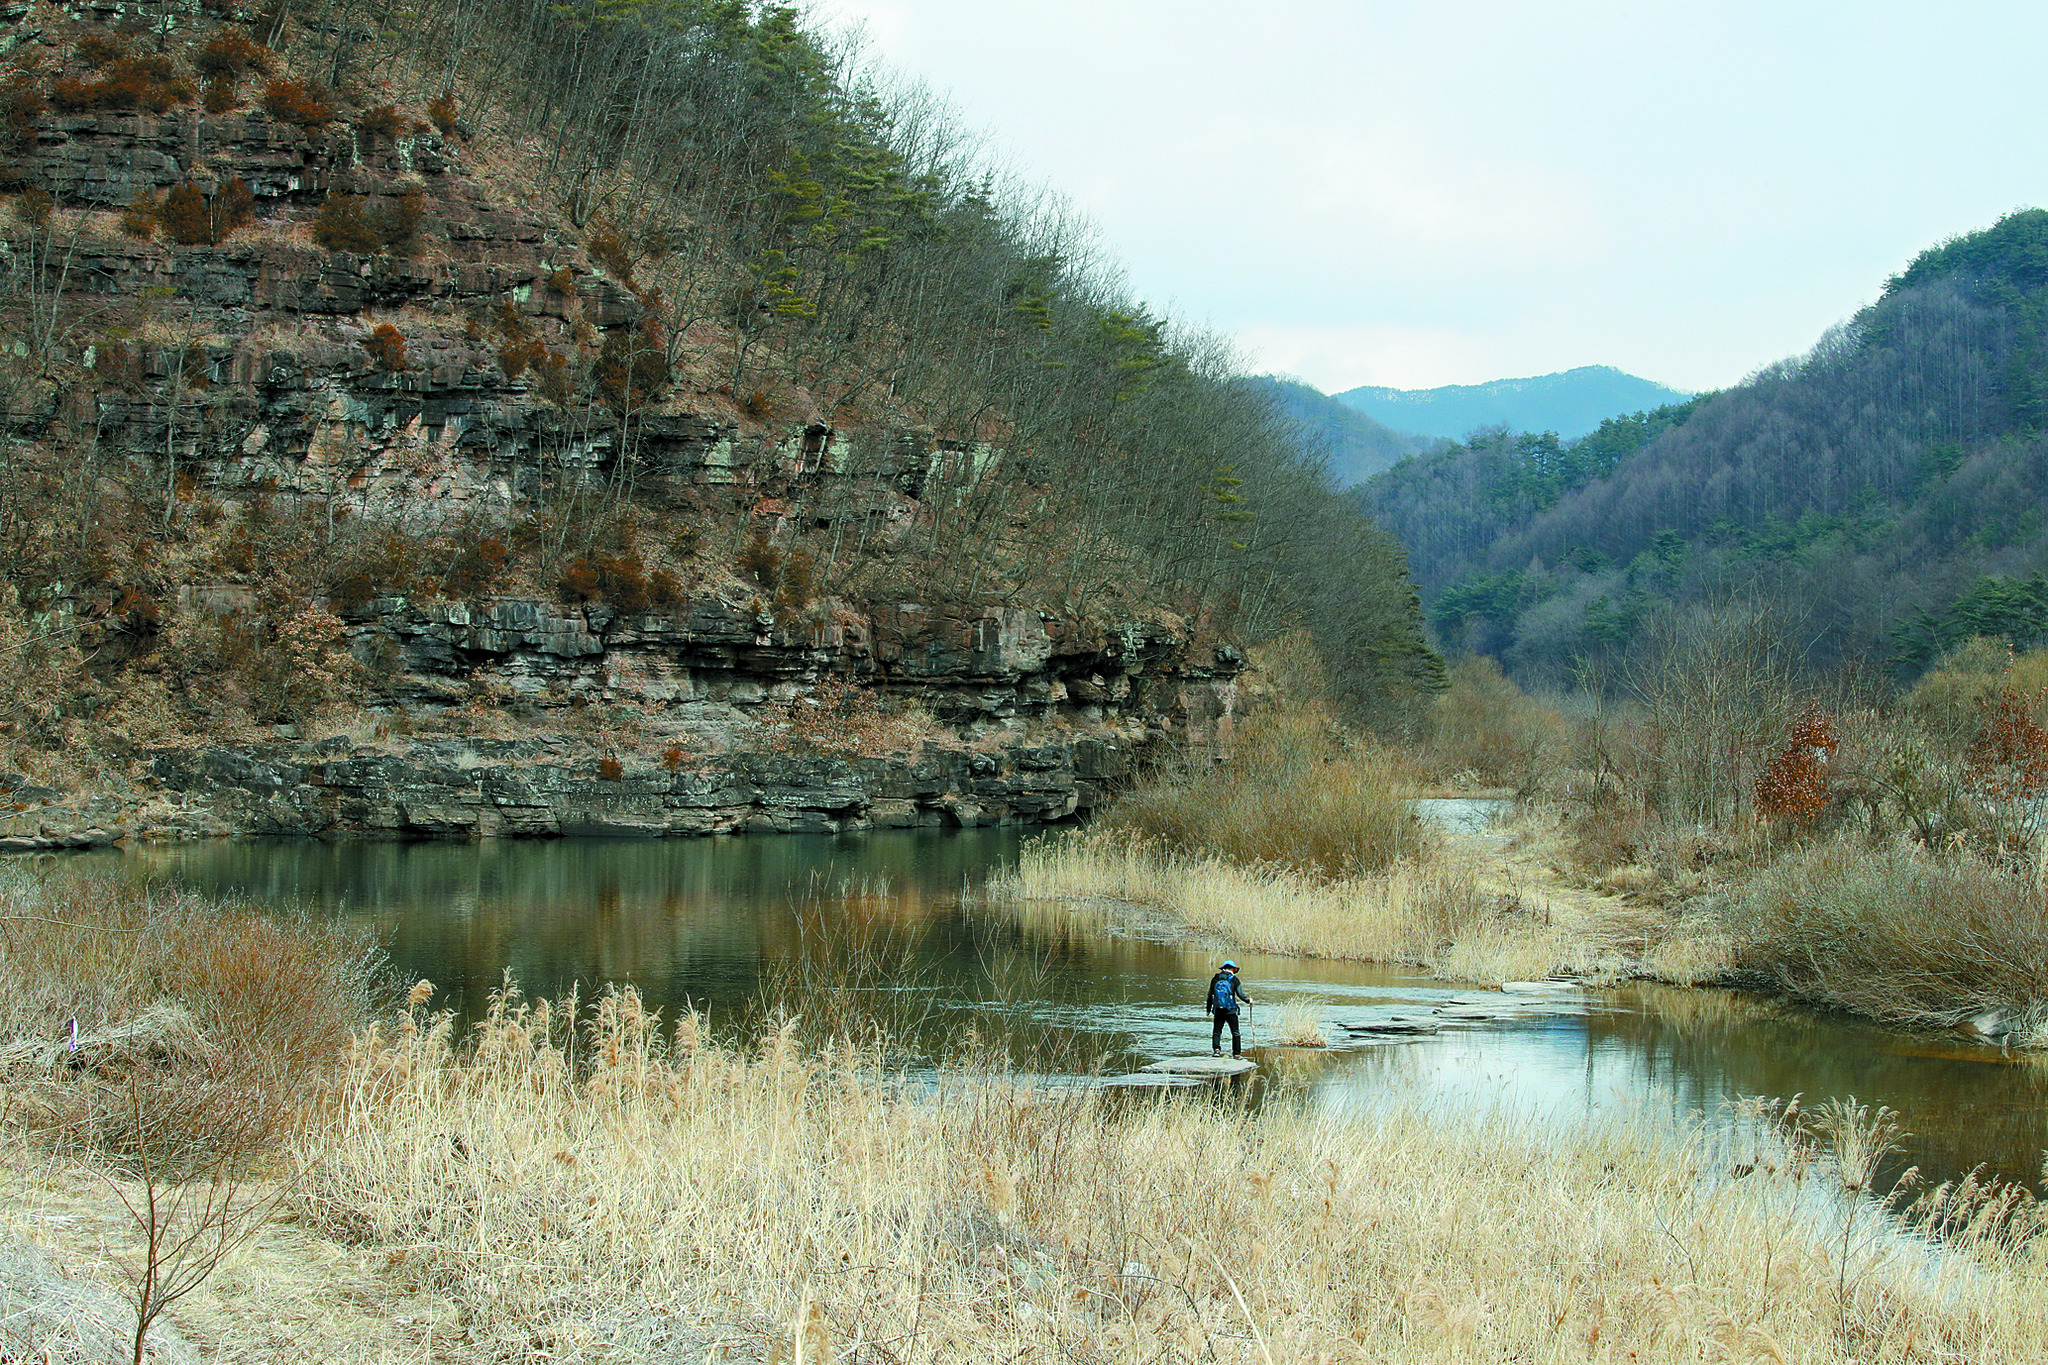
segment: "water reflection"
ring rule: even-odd
[[[1212,948],[1076,907],[990,904],[978,890],[1032,835],[998,829],[636,842],[577,840],[443,844],[244,842],[146,848],[125,856],[134,873],[274,902],[295,902],[375,929],[405,975],[435,980],[446,1004],[473,1018],[508,968],[533,995],[628,981],[670,1015],[688,1003],[734,1029],[773,991],[795,1010],[829,1014],[843,996],[870,1008],[893,999],[916,1047],[934,1056],[976,1034],[1001,1036],[1020,1064],[1039,1071],[1122,1070],[1209,1046],[1200,994],[1217,957]],[[1898,1110],[1912,1135],[1905,1158],[1937,1180],[1983,1165],[2002,1178],[2036,1182],[2048,1136],[2048,1069],[1960,1043],[1911,1038],[1733,993],[1640,986],[1530,1003],[1507,1017],[1448,1022],[1439,1034],[1309,1052],[1270,1049],[1272,1019],[1287,1000],[1316,998],[1332,1022],[1431,1011],[1471,992],[1373,966],[1264,957],[1236,952],[1257,1005],[1248,1042],[1265,1067],[1252,1092],[1306,1092],[1333,1106],[1369,1105],[1388,1094],[1504,1110],[1567,1124],[1653,1104],[1711,1115],[1742,1096],[1804,1096],[1807,1107],[1848,1095]]]

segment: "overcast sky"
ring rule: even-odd
[[[821,0],[815,12],[829,23],[864,22],[871,57],[946,94],[1013,169],[1065,193],[1091,219],[1140,298],[1236,337],[1254,369],[1297,374],[1329,392],[1364,384],[1430,388],[1605,363],[1684,389],[1724,386],[1811,343],[1866,302],[1921,248],[2046,199],[2048,4],[1880,3],[1433,0],[1429,3],[1211,3],[1207,0]]]

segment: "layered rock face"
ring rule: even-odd
[[[286,499],[335,526],[474,527],[507,523],[565,495],[595,489],[646,519],[728,535],[841,532],[849,555],[915,528],[928,479],[976,451],[913,431],[835,431],[820,420],[742,420],[739,406],[680,384],[644,408],[562,388],[560,356],[589,367],[603,342],[638,335],[644,300],[468,160],[464,143],[424,128],[374,135],[343,115],[309,130],[247,108],[214,115],[189,105],[163,114],[46,114],[17,168],[75,219],[61,220],[64,306],[121,324],[70,329],[54,344],[48,376],[8,413],[13,436],[54,451],[83,446],[128,486],[217,500]],[[389,724],[361,742],[315,732],[256,743],[203,742],[146,756],[148,790],[98,802],[0,778],[0,848],[75,846],[132,834],[309,833],[451,838],[602,833],[654,835],[1065,820],[1094,809],[1156,745],[1207,735],[1229,722],[1241,658],[1163,613],[1119,624],[1062,622],[1030,609],[865,600],[778,611],[724,573],[704,570],[657,612],[528,596],[327,598]],[[237,179],[254,195],[255,221],[209,247],[123,237],[113,212],[181,185],[212,196]],[[861,753],[789,722],[822,693],[844,688],[928,716],[924,739]],[[417,221],[395,252],[331,250],[314,240],[313,213],[333,196],[349,196],[374,219],[404,209]],[[256,616],[263,585],[254,576],[175,585],[178,612]],[[370,345],[380,324],[402,333],[401,359]],[[436,719],[460,707],[491,716],[468,728]],[[625,741],[590,716],[628,714]]]
[[[1242,659],[1228,647],[1191,656],[1184,633],[1160,623],[1092,634],[1051,629],[1033,613],[985,613],[971,618],[900,606],[865,630],[837,629],[829,639],[796,639],[709,601],[671,618],[503,599],[479,609],[382,601],[358,614],[356,648],[368,652],[395,641],[402,668],[387,686],[415,702],[450,702],[480,687],[499,689],[538,711],[529,738],[386,737],[162,751],[150,763],[151,780],[183,806],[165,832],[299,834],[439,838],[582,835],[664,836],[1053,822],[1083,816],[1100,805],[1164,742],[1208,735],[1229,724]],[[800,719],[822,676],[857,678],[877,695],[914,695],[949,726],[942,736],[876,756],[845,752],[807,736]],[[635,746],[619,746],[542,708],[625,707],[645,726]],[[648,753],[666,738],[719,740],[719,751]]]

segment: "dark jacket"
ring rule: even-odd
[[[1241,979],[1236,973],[1219,971],[1211,980],[1204,996],[1204,1007],[1216,1012],[1236,1014],[1238,1003],[1249,1004],[1256,1003],[1243,991]],[[1214,1002],[1218,987],[1218,982],[1227,977],[1229,982],[1231,1004],[1228,1009],[1216,1011]]]

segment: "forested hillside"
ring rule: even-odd
[[[509,597],[555,604],[597,637],[733,621],[800,665],[795,685],[844,666],[866,684],[911,695],[916,679],[881,644],[881,618],[928,610],[979,649],[998,617],[1070,639],[1139,639],[1148,620],[1199,648],[1308,626],[1360,717],[1389,719],[1437,683],[1399,545],[1332,489],[1274,398],[1233,371],[1220,345],[1127,297],[1057,205],[1004,187],[930,98],[896,91],[786,7],[699,0],[657,5],[434,0],[408,10],[359,0],[241,9],[230,2],[202,11],[12,4],[0,127],[0,324],[14,344],[0,352],[0,667],[10,669],[6,743],[21,752],[75,752],[110,705],[138,718],[124,743],[211,726],[296,720],[331,702],[391,707],[394,669],[453,673],[496,657],[502,630],[431,648],[392,636],[393,612],[430,610],[444,633]],[[567,706],[584,698],[515,677],[522,705]]]
[[[1292,422],[1308,450],[1323,460],[1329,480],[1338,487],[1349,487],[1387,469],[1404,457],[1434,448],[1439,440],[1393,430],[1303,382],[1262,375],[1244,382],[1270,395],[1284,415]]]
[[[1623,645],[1657,604],[1739,591],[1780,600],[1812,641],[1816,662],[1857,658],[1910,673],[1969,634],[1994,634],[2026,646],[2048,635],[2048,543],[2042,501],[2048,494],[2048,352],[2048,212],[2028,210],[1919,255],[1860,315],[1833,330],[1806,356],[1769,367],[1733,389],[1605,424],[1584,440],[1490,432],[1455,450],[1411,459],[1368,484],[1365,505],[1404,540],[1439,636],[1456,649],[1495,653],[1529,680],[1561,680],[1578,660]]]

